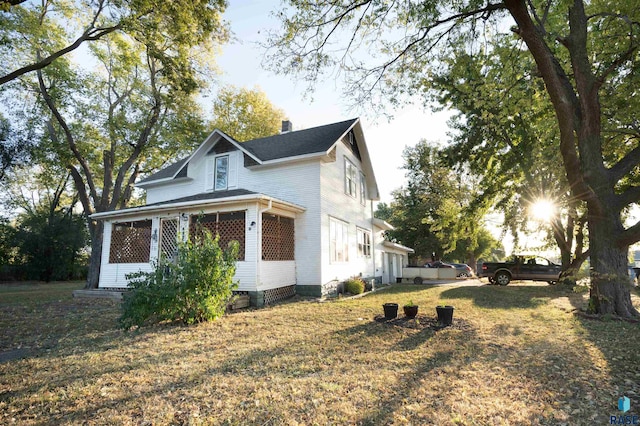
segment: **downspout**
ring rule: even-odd
[[[373,200],[370,200],[371,219],[372,241],[371,253],[373,266],[373,278],[375,281],[376,277],[376,255],[375,251],[376,241],[376,235],[374,221],[374,217]]]
[[[256,293],[258,290],[258,286],[260,282],[260,273],[262,258],[262,214],[272,209],[272,199],[269,199],[268,205],[266,208],[258,210],[257,226],[257,239],[256,243],[257,253],[256,278]]]

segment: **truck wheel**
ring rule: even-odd
[[[498,272],[495,276],[495,282],[501,286],[505,286],[508,285],[511,279],[510,275],[508,273],[504,272]]]
[[[413,284],[419,285],[423,284],[423,280],[422,277],[418,277],[420,276],[416,277],[415,277],[413,281],[415,283]]]

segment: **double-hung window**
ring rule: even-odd
[[[330,259],[332,263],[341,262],[348,262],[348,224],[342,221],[333,218],[329,218],[330,226]]]
[[[229,166],[229,156],[227,155],[216,157],[215,161],[214,186],[214,190],[225,190],[228,188]]]
[[[359,257],[371,257],[371,233],[366,230],[358,228],[357,231],[358,256]]]
[[[365,177],[363,173],[361,172],[359,176],[360,176],[360,182],[359,180],[360,188],[360,203],[363,205],[367,204],[366,203],[366,194]]]
[[[356,198],[357,196],[357,169],[353,163],[345,158],[345,193],[350,196]]]

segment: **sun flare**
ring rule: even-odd
[[[541,199],[533,203],[530,208],[530,212],[534,219],[544,222],[550,221],[553,216],[555,212],[555,205],[550,201],[545,199]]]

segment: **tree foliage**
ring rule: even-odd
[[[5,1],[0,2],[0,58],[12,57],[10,61],[0,61],[0,86],[31,72],[43,69],[86,43],[102,39],[112,34],[125,34],[149,48],[149,55],[161,64],[166,78],[189,92],[198,86],[198,79],[193,67],[191,47],[224,42],[228,37],[227,29],[220,17],[226,6],[225,0],[196,0],[188,2],[180,2],[157,0],[106,0],[86,1],[52,0],[37,2]]]
[[[423,140],[414,147],[406,147],[403,153],[407,184],[393,192],[393,200],[390,207],[383,203],[378,206],[375,216],[391,223],[395,229],[388,232],[388,237],[415,249],[414,256],[422,263],[434,255],[438,258],[446,257],[467,262],[475,266],[476,259],[488,253],[498,245],[486,229],[482,218],[484,212],[473,205],[477,192],[477,183],[470,173],[462,173],[443,164],[443,150]]]
[[[554,120],[552,107],[545,99],[543,81],[531,73],[536,67],[526,51],[511,49],[511,36],[494,40],[485,54],[471,55],[462,50],[444,61],[443,69],[431,76],[430,83],[435,93],[434,100],[458,111],[449,123],[456,131],[445,154],[453,164],[467,165],[479,179],[482,190],[477,205],[492,205],[505,217],[505,227],[511,232],[517,247],[520,233],[528,234],[532,224],[530,209],[538,200],[550,200],[555,206],[554,215],[548,223],[542,225],[544,231],[548,233],[549,241],[559,249],[564,271],[577,270],[589,253],[585,250],[586,226],[586,205],[572,195],[566,177],[562,170],[562,160],[556,148],[559,142],[557,128],[547,125]],[[508,90],[501,90],[502,84],[510,82]]]
[[[239,246],[234,240],[228,249],[223,250],[218,246],[219,237],[212,237],[211,233],[206,230],[197,234],[202,236],[196,240],[178,243],[178,255],[175,262],[171,262],[166,259],[159,259],[151,272],[140,272],[128,275],[130,291],[124,295],[120,324],[125,329],[166,321],[179,322],[190,324],[213,320],[223,315],[237,285],[233,282]]]
[[[54,280],[66,280],[82,278],[86,269],[86,257],[79,256],[88,243],[88,236],[85,218],[68,210],[41,210],[24,213],[18,217],[13,242],[17,250],[16,258],[12,262],[14,266],[20,266],[23,272],[22,277],[26,279],[39,280],[47,282]],[[85,263],[78,260],[84,257]]]
[[[242,142],[263,137],[275,135],[279,132],[282,120],[286,118],[284,111],[274,106],[269,100],[264,92],[258,88],[250,89],[228,86],[220,89],[213,104],[213,112],[214,118],[211,127],[220,129],[235,139]]]
[[[443,65],[443,60],[461,49],[473,54],[484,53],[490,48],[485,42],[503,34],[513,33],[511,48],[515,51],[526,49],[536,64],[532,74],[539,75],[544,85],[545,98],[553,110],[558,137],[555,152],[560,153],[571,197],[586,203],[591,269],[591,305],[596,312],[630,317],[640,315],[631,303],[627,270],[627,255],[629,244],[640,240],[640,222],[625,229],[621,215],[630,205],[640,203],[640,186],[635,180],[640,162],[640,134],[637,119],[623,104],[637,105],[640,28],[640,8],[636,0],[627,2],[570,0],[565,2],[536,2],[521,0],[498,2],[435,1],[391,2],[380,0],[289,0],[292,9],[283,9],[277,13],[282,22],[282,30],[270,38],[271,64],[279,72],[302,75],[312,82],[317,80],[328,67],[339,66],[348,77],[347,91],[359,103],[373,99],[376,106],[383,99],[398,103],[414,95],[421,95],[430,92],[429,76]],[[503,81],[499,88],[506,92],[514,81]],[[622,90],[626,98],[607,96]]]

